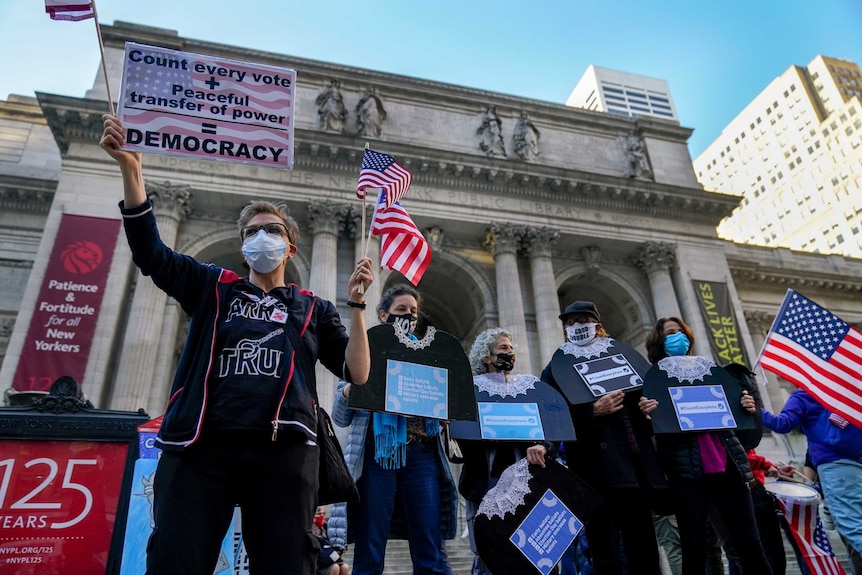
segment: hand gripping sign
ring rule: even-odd
[[[294,70],[154,47],[128,42],[126,46],[124,67],[118,114],[127,132],[126,150],[256,164],[290,169],[293,165],[294,97],[296,74]]]
[[[477,414],[469,362],[458,340],[449,334],[430,327],[421,340],[411,340],[404,331],[392,324],[382,324],[367,330],[371,354],[371,368],[368,381],[365,385],[351,387],[349,404],[350,408],[417,416],[445,420],[477,420]]]

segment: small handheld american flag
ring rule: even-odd
[[[360,200],[365,198],[367,188],[381,189],[385,195],[385,205],[387,209],[400,200],[408,190],[412,180],[412,173],[401,165],[391,156],[366,149],[363,158],[362,166],[357,186],[357,196]]]

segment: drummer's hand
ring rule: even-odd
[[[755,401],[753,397],[749,395],[747,391],[743,390],[743,394],[741,400],[741,405],[744,409],[750,413],[754,413],[756,410]]]
[[[593,407],[593,411],[594,415],[608,415],[617,412],[623,408],[624,392],[617,390],[600,397],[595,403]]]
[[[655,410],[658,406],[658,401],[654,399],[647,398],[642,396],[639,401],[638,405],[641,411],[646,417],[648,419],[650,419],[650,413]]]
[[[778,468],[773,465],[768,468],[765,472],[766,477],[776,478],[779,476],[779,472]]]
[[[544,468],[545,466],[545,457],[547,453],[547,448],[543,445],[532,445],[527,450],[527,459],[530,464],[537,464]]]
[[[794,466],[790,465],[781,465],[777,467],[777,471],[780,476],[788,477],[792,477],[796,470]]]

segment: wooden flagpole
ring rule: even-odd
[[[365,226],[366,218],[366,210],[367,192],[363,190],[362,205],[361,209],[362,245],[363,257],[367,257],[368,251],[368,239],[366,236]],[[364,295],[365,291],[364,284],[360,284],[359,293]],[[370,149],[370,144],[366,142],[364,147],[364,151]]]
[[[107,70],[104,45],[99,25],[99,23],[95,0],[91,0],[91,5],[93,10],[95,26],[100,50],[101,56],[102,69],[105,80],[110,112],[113,115],[115,115],[114,103]]]

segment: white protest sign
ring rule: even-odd
[[[125,61],[118,115],[127,131],[127,142],[123,149],[160,154],[194,157],[278,167],[289,169],[293,167],[294,146],[293,142],[295,70],[173,50],[127,42],[125,52]]]

